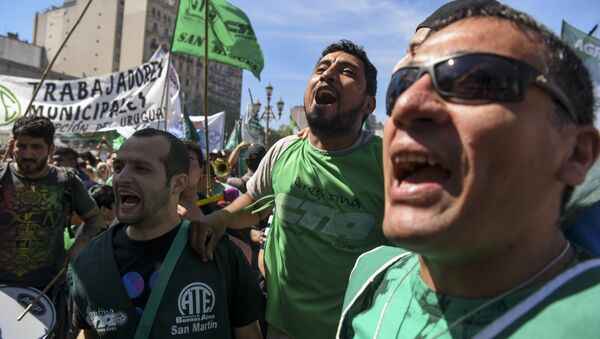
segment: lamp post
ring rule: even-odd
[[[265,87],[267,98],[267,102],[264,110],[260,118],[262,120],[266,120],[265,141],[265,147],[268,147],[269,133],[269,124],[270,120],[280,120],[284,106],[284,101],[280,98],[277,104],[278,115],[275,115],[273,111],[272,112],[271,100],[273,92],[273,87],[269,82],[269,85]],[[260,110],[261,104],[258,100],[254,105],[254,109],[257,114]]]

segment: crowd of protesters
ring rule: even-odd
[[[393,69],[385,104],[388,117],[382,139],[361,127],[376,107],[377,71],[362,47],[344,39],[326,46],[319,58],[304,91],[304,104],[309,130],[282,139],[270,148],[242,141],[230,155],[218,149],[205,156],[198,142],[178,139],[169,133],[151,128],[138,130],[115,151],[104,135],[94,150],[55,146],[54,126],[48,118],[26,116],[15,121],[10,142],[4,146],[0,174],[0,284],[46,291],[57,312],[50,336],[57,338],[199,337],[204,338],[387,338],[596,337],[600,331],[594,303],[600,294],[600,241],[596,160],[600,151],[600,136],[594,126],[594,98],[588,70],[569,47],[530,16],[492,0],[456,0],[441,7],[418,26],[406,53]],[[236,170],[242,162],[248,168],[244,174]]]

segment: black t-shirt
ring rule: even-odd
[[[52,166],[47,174],[41,178],[31,179],[16,172],[13,163],[2,163],[0,167],[0,173],[4,173],[0,181],[0,282],[43,289],[60,269],[64,262],[64,241],[63,234],[68,214],[74,211],[81,216],[94,209],[95,204],[80,180],[74,173],[70,174],[64,169]]]
[[[151,291],[156,281],[160,268],[179,229],[179,226],[157,238],[146,241],[137,241],[130,238],[126,233],[127,225],[120,224],[116,230],[113,239],[113,245],[115,258],[120,276],[125,290],[135,306],[137,311],[141,314],[148,300]]]

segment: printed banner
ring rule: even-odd
[[[561,36],[564,41],[574,49],[576,53],[581,59],[587,67],[590,73],[595,87],[596,105],[596,117],[600,112],[600,88],[600,40],[581,31],[580,31],[563,20]],[[596,121],[596,127],[600,127],[600,121]]]
[[[258,113],[253,113],[252,104],[248,103],[246,111],[243,119],[242,126],[242,140],[252,143],[264,143],[264,130],[259,120]]]
[[[166,82],[167,72],[167,55],[158,59],[152,60],[137,67],[103,76],[70,80],[47,80],[43,83],[28,113],[24,112],[40,80],[8,76],[0,76],[0,130],[9,131],[16,119],[26,114],[48,117],[55,124],[56,134],[81,133],[113,130],[129,126],[137,128],[149,125],[154,122],[165,120],[165,112],[170,112],[171,101],[166,99],[160,108]]]
[[[208,116],[208,127],[209,149],[211,150],[215,149],[222,150],[224,142],[225,124],[225,112],[223,111],[218,113]],[[202,150],[205,151],[205,145],[204,116],[190,116],[190,119],[198,129],[197,130],[200,140],[199,142],[202,147]]]

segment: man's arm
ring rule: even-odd
[[[105,222],[98,207],[95,204],[92,209],[86,213],[80,216],[84,221],[83,225],[78,228],[74,242],[67,254],[67,260],[68,260],[78,253],[88,241],[98,233],[105,223]]]
[[[239,160],[239,154],[241,150],[249,147],[250,143],[246,141],[241,141],[235,148],[230,155],[228,160],[232,168],[238,164]],[[238,173],[240,177],[241,175],[242,177],[243,173]]]
[[[78,335],[77,339],[95,339],[99,338],[99,337],[96,331],[92,329],[88,329],[90,330],[84,330],[80,331],[79,335]]]
[[[228,227],[236,229],[243,229],[257,223],[262,215],[257,215],[253,214],[249,211],[244,211],[244,208],[251,205],[255,200],[247,193],[241,195],[229,205],[223,209],[212,213],[197,221],[190,222],[190,242],[192,247],[200,256],[203,261],[213,260],[213,252],[220,238]]]
[[[255,321],[245,326],[237,328],[234,328],[234,334],[236,339],[262,339],[262,337],[260,327],[258,321]]]

